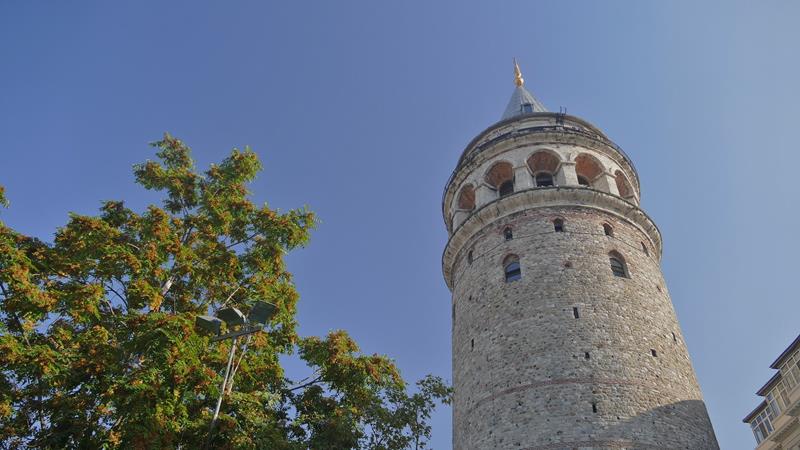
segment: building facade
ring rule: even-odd
[[[577,117],[547,111],[526,88],[515,63],[515,89],[501,120],[479,134],[465,149],[446,186],[443,199],[443,214],[450,237],[443,254],[443,275],[452,293],[454,402],[453,407],[453,445],[455,449],[556,449],[629,448],[714,449],[718,446],[660,267],[662,240],[657,226],[639,206],[640,193],[638,173],[625,153],[593,125]]]
[[[778,370],[772,378],[757,391],[757,395],[764,397],[763,401],[750,413],[742,420],[750,425],[756,440],[758,450],[770,450],[774,449],[793,450],[800,450],[800,336],[798,336],[779,356],[769,367]]]

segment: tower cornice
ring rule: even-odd
[[[575,207],[593,209],[610,213],[632,224],[645,234],[656,251],[653,255],[660,261],[662,250],[662,240],[660,231],[654,221],[638,206],[618,196],[595,189],[581,186],[552,186],[526,189],[494,200],[477,209],[451,233],[442,256],[442,268],[444,277],[449,288],[453,289],[453,269],[457,257],[471,237],[487,226],[492,226],[497,219],[530,209],[550,207]]]
[[[540,144],[579,144],[604,153],[632,175],[636,192],[640,193],[640,183],[638,173],[631,160],[624,151],[595,126],[579,117],[559,113],[543,112],[523,115],[500,121],[487,128],[470,141],[463,151],[454,170],[451,174],[445,186],[442,198],[442,210],[446,221],[450,227],[448,208],[457,187],[462,180],[459,176],[464,168],[474,166],[483,160],[493,156],[492,149],[507,141],[516,141],[526,138],[519,146],[526,146]]]

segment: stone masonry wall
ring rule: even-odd
[[[714,449],[718,447],[661,271],[647,236],[629,222],[610,213],[584,205],[532,208],[494,221],[472,236],[460,251],[453,266],[453,311],[454,449],[668,448],[673,449]],[[504,281],[503,260],[509,253],[519,256],[523,278],[509,283]],[[614,277],[607,257],[612,250],[621,253],[627,264],[629,278]],[[553,219],[564,219],[565,232],[554,232]],[[514,238],[505,241],[503,229],[511,225]],[[605,236],[602,223],[611,224],[614,236]],[[641,247],[646,244],[650,256]]]

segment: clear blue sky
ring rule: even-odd
[[[661,227],[665,245],[663,268],[720,443],[724,449],[749,449],[756,443],[741,418],[758,403],[753,392],[772,375],[768,365],[800,331],[797,287],[800,217],[797,210],[799,154],[795,122],[800,118],[800,3],[795,1],[643,2],[541,2],[349,1],[287,2],[238,1],[36,2],[11,0],[0,2],[0,179],[13,205],[1,218],[23,232],[49,239],[70,211],[94,213],[102,199],[124,199],[141,208],[156,198],[132,182],[131,165],[153,156],[146,144],[168,131],[192,145],[200,166],[222,159],[232,147],[253,146],[267,167],[252,187],[256,199],[284,209],[308,204],[322,219],[309,247],[289,257],[302,296],[299,317],[303,334],[323,334],[332,329],[347,328],[366,351],[390,354],[412,381],[430,372],[450,377],[450,302],[439,267],[446,236],[439,205],[443,186],[468,140],[498,119],[512,90],[511,56],[519,58],[530,90],[553,111],[561,106],[599,126],[632,157],[642,179],[642,205]],[[450,410],[442,409],[434,418],[434,449],[450,448]]]

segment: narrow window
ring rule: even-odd
[[[474,350],[474,339],[471,339],[471,350]]]
[[[677,343],[677,338],[675,333],[673,331],[672,334],[673,341]]]
[[[626,267],[624,261],[621,256],[617,252],[613,252],[609,254],[609,259],[611,270],[614,276],[619,277],[628,277]]]
[[[644,242],[641,242],[642,249],[644,253],[648,256],[649,256],[649,251],[647,247]]]
[[[470,250],[467,256],[468,264],[472,264],[473,260],[473,252],[474,251]]]
[[[553,177],[550,173],[546,172],[540,172],[535,176],[536,186],[541,187],[554,186]]]
[[[597,403],[596,402],[592,402],[592,409],[593,413],[597,413],[598,411],[597,407]]]
[[[513,180],[509,180],[503,183],[502,183],[500,187],[499,188],[499,193],[500,197],[503,197],[508,195],[514,192],[514,185]]]
[[[453,325],[455,325],[456,317],[456,307],[455,302],[453,302],[452,307],[452,321]]]
[[[521,105],[521,109],[522,113],[532,113],[533,111],[533,109],[532,104],[528,103],[526,103]]]
[[[564,221],[561,219],[556,219],[553,221],[555,233],[556,232],[564,232]]]
[[[576,319],[580,318],[580,316],[579,312],[578,307],[573,307],[573,314]]]
[[[520,266],[518,262],[512,262],[505,267],[505,278],[506,282],[512,282],[521,279],[521,271]]]
[[[510,255],[504,260],[504,264],[505,282],[512,282],[521,279],[521,269],[518,257],[514,255]]]
[[[505,240],[511,240],[513,237],[513,232],[511,227],[506,227],[503,232]]]
[[[651,349],[651,354],[653,357],[657,357],[657,351],[655,349]]]
[[[590,359],[590,354],[589,352],[585,352],[585,359]]]
[[[613,229],[609,224],[605,223],[603,225],[604,234],[607,236],[613,236]]]
[[[578,175],[577,177],[579,186],[580,185],[586,186],[590,186],[589,180],[585,177],[581,175]]]

